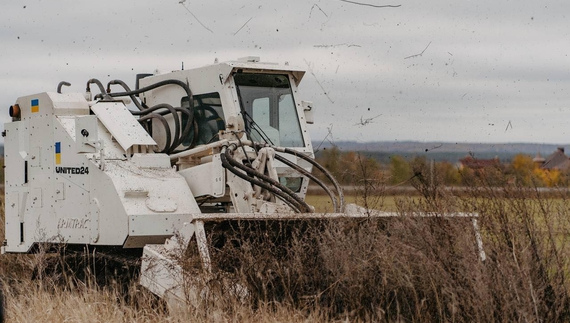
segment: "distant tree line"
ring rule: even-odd
[[[511,160],[504,163],[498,162],[479,167],[470,167],[470,165],[462,165],[459,160],[455,163],[447,161],[436,161],[429,159],[425,156],[418,156],[407,158],[397,155],[391,155],[388,162],[383,162],[366,153],[349,151],[344,152],[335,147],[320,151],[316,157],[317,161],[330,171],[342,185],[363,185],[366,181],[389,186],[400,185],[412,185],[413,181],[419,179],[433,185],[458,186],[487,185],[499,186],[508,185],[513,185],[529,187],[554,187],[569,186],[569,174],[563,171],[542,169],[539,164],[534,163],[531,156],[523,154],[515,155]]]
[[[434,185],[457,186],[466,186],[484,184],[497,186],[510,185],[516,185],[528,187],[570,187],[570,173],[556,169],[552,170],[541,169],[538,164],[534,163],[531,156],[523,154],[515,155],[510,161],[481,169],[474,169],[460,166],[459,162],[453,163],[446,161],[434,161],[424,156],[417,156],[410,158],[406,158],[399,155],[391,155],[388,162],[379,161],[374,154],[367,154],[360,152],[344,152],[335,147],[320,151],[316,157],[317,161],[330,171],[342,185],[363,185],[367,183],[377,185],[411,185],[414,178],[432,182]],[[0,183],[4,184],[4,158],[0,158]],[[315,175],[326,181],[323,176],[316,171]]]

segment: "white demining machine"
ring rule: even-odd
[[[183,269],[173,261],[170,253],[185,247],[193,240],[198,249],[204,272],[212,271],[204,222],[227,220],[263,220],[387,216],[395,215],[383,212],[369,213],[353,207],[350,213],[346,212],[341,188],[330,174],[315,162],[307,125],[313,122],[312,103],[298,99],[298,86],[305,72],[283,65],[259,62],[259,58],[250,57],[239,60],[157,75],[138,75],[136,88],[132,91],[123,81],[109,81],[106,90],[100,80],[88,80],[86,93],[61,93],[61,86],[70,84],[61,81],[56,92],[47,92],[20,97],[10,109],[12,121],[5,125],[5,238],[2,253],[30,253],[39,244],[59,244],[126,249],[143,249],[140,283],[161,298],[188,299],[183,283]],[[335,212],[319,215],[304,201],[310,179],[330,194]],[[323,171],[333,184],[324,184],[310,173],[314,167]],[[90,85],[97,85],[98,94],[92,95]],[[122,88],[117,93],[111,87]]]

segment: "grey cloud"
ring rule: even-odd
[[[185,8],[177,1],[36,1],[23,5],[8,1],[0,14],[0,40],[6,50],[0,53],[0,106],[5,112],[18,96],[41,91],[53,91],[60,80],[68,80],[74,84],[68,91],[83,91],[86,79],[97,77],[105,81],[119,77],[132,85],[135,73],[152,71],[157,68],[163,71],[178,69],[183,60],[187,68],[212,63],[214,59],[229,60],[248,55],[261,56],[262,60],[290,63],[305,68],[308,61],[315,76],[307,73],[302,83],[301,98],[314,101],[317,108],[317,124],[310,127],[316,139],[326,136],[331,125],[336,138],[362,140],[395,140],[502,141],[567,142],[570,101],[567,97],[570,63],[567,54],[570,50],[566,15],[570,8],[568,1],[519,2],[499,1],[405,1],[400,8],[373,9],[337,1],[292,1],[266,3],[224,0],[213,2],[185,1]],[[354,127],[361,118],[369,118],[382,114],[370,125]],[[420,53],[430,41],[430,46],[421,57],[403,58]],[[203,27],[186,9],[191,10],[212,33]],[[513,129],[504,132],[507,121],[512,121]],[[317,79],[327,92],[328,98],[317,83]],[[7,119],[7,111],[0,118]],[[245,27],[236,33],[251,18]]]

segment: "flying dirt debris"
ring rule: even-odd
[[[203,274],[212,273],[212,263],[208,246],[207,224],[223,221],[246,221],[392,217],[398,214],[363,209],[354,205],[345,205],[342,189],[331,175],[315,161],[307,126],[314,120],[314,105],[297,97],[297,87],[306,72],[289,66],[262,62],[256,57],[247,57],[239,60],[157,75],[138,74],[134,91],[121,80],[110,81],[105,88],[98,79],[89,79],[85,93],[61,93],[66,81],[59,84],[57,92],[45,92],[22,97],[9,109],[12,122],[5,124],[6,204],[6,238],[2,253],[28,253],[36,251],[37,244],[96,247],[100,250],[110,249],[119,254],[134,250],[142,250],[141,284],[157,295],[172,301],[198,300],[203,293],[186,286],[198,276],[191,276],[175,257],[191,246],[199,253]],[[331,197],[334,213],[318,214],[305,201],[309,181],[315,182]],[[246,286],[234,286],[230,288],[234,297],[243,297],[248,294]],[[476,214],[457,213],[447,215],[472,218],[479,244]],[[311,174],[313,169],[323,172],[332,184],[324,183]],[[97,86],[97,94],[91,92],[91,85]]]

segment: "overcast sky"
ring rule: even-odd
[[[0,14],[0,122],[9,122],[8,108],[19,96],[55,90],[59,81],[66,80],[73,84],[64,91],[83,92],[88,78],[98,78],[105,83],[112,79],[122,79],[133,87],[135,73],[177,70],[183,61],[186,69],[213,63],[215,58],[225,61],[247,56],[260,56],[262,61],[288,63],[308,70],[301,84],[302,99],[313,101],[316,107],[316,123],[309,128],[314,140],[322,139],[330,132],[336,140],[379,141],[511,142],[570,143],[570,19],[570,1],[480,1],[399,1],[362,0],[357,2],[375,5],[402,5],[381,8],[350,3],[339,0],[233,1],[164,1],[2,0]]]

